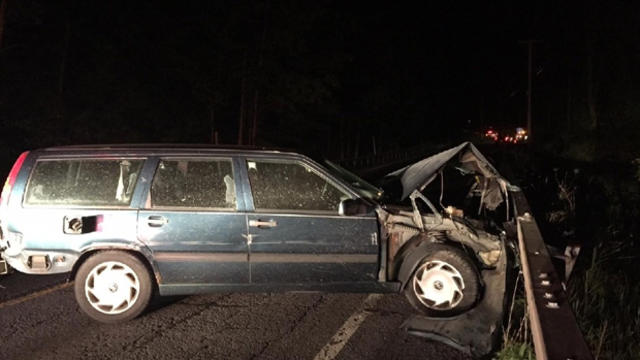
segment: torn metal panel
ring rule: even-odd
[[[499,344],[502,327],[504,303],[505,297],[507,256],[503,245],[500,258],[494,270],[486,270],[482,272],[482,278],[487,288],[492,290],[485,293],[480,303],[472,309],[455,317],[443,318],[436,318],[419,315],[410,316],[401,327],[410,334],[441,342],[453,347],[474,357],[481,357],[487,355]]]
[[[403,189],[401,199],[405,199],[416,190],[420,191],[433,181],[447,164],[455,161],[458,168],[467,173],[473,173],[483,177],[482,186],[479,190],[482,191],[482,203],[488,210],[493,210],[499,206],[504,200],[506,196],[506,188],[508,183],[471,142],[465,142],[455,147],[449,149],[393,172],[386,175],[387,179],[399,178]]]

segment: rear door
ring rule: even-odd
[[[8,214],[9,229],[23,236],[24,253],[30,252],[57,251],[75,256],[88,247],[98,246],[102,244],[127,243],[135,241],[137,211],[133,199],[141,168],[144,162],[143,158],[70,157],[60,158],[42,156],[32,165],[25,165],[22,177],[29,179],[23,193],[18,189],[11,197],[11,210]],[[72,263],[69,261],[51,262],[49,272],[69,271]]]
[[[377,220],[375,216],[340,216],[338,210],[340,201],[355,196],[344,186],[332,179],[311,163],[301,159],[290,160],[262,158],[249,158],[245,164],[251,189],[254,212],[247,215],[249,228],[251,283],[328,284],[332,283],[349,282],[375,281],[378,264]]]
[[[235,185],[236,173],[231,158],[205,157],[194,158],[176,157],[165,157],[158,160],[148,199],[138,218],[139,238],[148,245],[152,251],[162,277],[162,283],[166,285],[175,284],[193,285],[206,284],[241,284],[249,282],[248,248],[246,238],[246,218],[244,213],[238,211],[238,201],[240,197]]]

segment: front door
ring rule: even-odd
[[[146,206],[139,213],[138,220],[139,238],[149,246],[158,265],[163,285],[245,284],[249,282],[248,250],[246,236],[246,218],[244,213],[237,211],[235,176],[231,159],[217,158],[164,158],[159,160]]]
[[[375,281],[378,268],[378,256],[377,221],[374,215],[362,217],[340,216],[338,210],[340,201],[354,196],[345,188],[302,160],[258,159],[247,159],[247,169],[253,198],[254,212],[248,214],[250,245],[251,283],[323,284],[349,282]]]

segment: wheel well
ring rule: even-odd
[[[75,263],[66,281],[74,281],[78,270],[83,263],[89,258],[94,255],[102,251],[119,251],[123,252],[128,253],[136,257],[146,268],[149,273],[153,279],[155,279],[154,283],[156,287],[159,281],[158,276],[154,271],[149,261],[143,254],[139,252],[134,250],[113,248],[107,248],[103,249],[96,249],[87,251],[81,255]]]
[[[401,287],[404,288],[406,283],[413,271],[417,266],[422,257],[426,255],[429,245],[436,244],[440,244],[457,249],[465,253],[471,261],[480,275],[481,266],[480,268],[477,258],[471,249],[463,244],[452,240],[448,238],[435,240],[427,234],[419,234],[407,241],[398,252],[393,261],[391,279],[399,281],[402,283]],[[403,265],[405,261],[409,261],[410,270],[408,274],[407,269],[403,269]]]

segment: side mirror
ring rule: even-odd
[[[339,205],[339,214],[346,216],[361,216],[370,214],[374,210],[373,206],[366,202],[360,198],[354,199],[346,199],[341,201]]]

